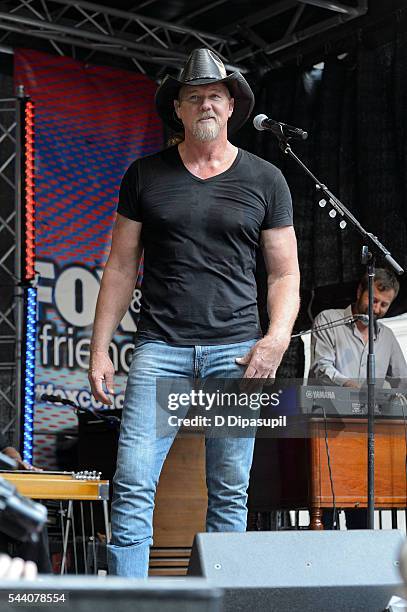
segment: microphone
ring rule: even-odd
[[[353,318],[355,320],[359,320],[363,325],[368,326],[369,322],[369,316],[366,314],[356,314],[358,315],[354,315]]]
[[[66,399],[56,395],[49,395],[44,393],[40,393],[36,392],[35,397],[36,401],[43,402],[58,404],[63,404],[61,405],[69,406],[75,408],[79,408],[78,404],[71,400]]]
[[[308,138],[308,133],[299,128],[280,122],[278,122],[268,117],[264,114],[259,114],[254,118],[253,122],[254,128],[260,131],[268,130],[274,132],[278,136],[284,135],[286,138],[290,138],[300,140],[304,140]]]

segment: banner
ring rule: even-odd
[[[65,57],[54,56],[31,50],[20,49],[15,52],[15,86],[23,85],[25,92],[35,102],[36,226],[39,315],[36,366],[36,385],[37,397],[45,393],[72,399],[84,408],[99,408],[100,404],[91,396],[87,376],[91,329],[100,280],[108,253],[121,177],[134,159],[156,152],[162,147],[162,125],[154,106],[155,83],[143,75],[110,68],[90,65]],[[73,409],[35,402],[34,442],[34,463],[47,468],[56,468],[56,437],[62,432],[77,427],[77,419]],[[121,408],[140,306],[140,274],[131,304],[111,344],[111,352],[116,371],[114,408]]]

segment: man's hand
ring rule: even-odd
[[[359,390],[361,389],[361,385],[356,382],[355,380],[349,379],[343,383],[343,386],[346,387]]]
[[[38,472],[42,472],[43,471],[42,468],[39,468],[33,465],[26,461],[17,461],[18,467],[18,469],[22,470]]]
[[[101,351],[92,351],[91,354],[88,376],[92,392],[96,400],[108,405],[112,405],[112,401],[104,391],[103,386],[103,382],[105,383],[108,393],[113,394],[114,390],[113,382],[114,378],[114,366],[107,352]]]
[[[32,465],[28,462],[23,460],[19,452],[13,447],[7,447],[2,449],[2,453],[15,460],[17,464],[17,469],[22,470],[32,471],[39,472],[44,471],[40,468],[36,467]]]
[[[288,347],[290,341],[290,337],[280,337],[268,335],[258,341],[248,353],[244,357],[236,358],[236,362],[240,365],[247,365],[243,378],[274,378],[283,356]]]

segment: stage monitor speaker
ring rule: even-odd
[[[195,536],[187,575],[205,577],[214,585],[225,589],[225,611],[310,612],[383,612],[394,593],[400,588],[402,581],[398,569],[398,558],[404,537],[399,530],[357,530],[353,531],[292,531],[229,533],[202,533]]]
[[[200,579],[177,578],[171,579],[164,578],[138,579],[126,579],[114,577],[79,576],[66,576],[54,577],[45,575],[35,581],[10,581],[2,580],[0,586],[0,610],[15,610],[19,612],[40,612],[55,610],[67,612],[110,612],[114,610],[118,612],[172,612],[222,612],[222,602],[223,594],[221,589],[208,585],[207,581]],[[11,594],[13,602],[9,599]]]

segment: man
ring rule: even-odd
[[[49,551],[48,537],[46,525],[41,531],[38,542],[19,542],[2,533],[0,520],[0,551],[6,553],[12,550],[12,563],[8,555],[1,556],[0,566],[4,565],[4,571],[10,571],[10,575],[17,575],[19,572],[27,577],[33,576],[34,568],[37,573],[37,565],[39,573],[52,573]],[[0,431],[0,452],[14,460],[17,465],[16,469],[20,470],[40,472],[41,469],[33,466],[28,462],[24,461],[17,449],[9,445],[6,437]],[[9,561],[11,564],[9,568]]]
[[[273,377],[288,345],[299,302],[299,275],[290,194],[280,171],[271,164],[235,147],[228,141],[227,132],[236,130],[248,119],[254,103],[253,93],[243,76],[238,72],[228,75],[220,59],[209,49],[199,49],[192,52],[178,80],[167,75],[157,91],[156,106],[161,117],[173,130],[183,130],[183,141],[178,145],[133,163],[123,177],[110,255],[105,268],[97,305],[92,342],[89,379],[95,398],[106,404],[112,403],[103,386],[103,381],[109,393],[113,392],[113,366],[108,354],[109,342],[131,299],[141,255],[144,247],[143,297],[134,353],[127,384],[121,428],[112,507],[112,541],[108,548],[109,570],[114,575],[147,577],[155,490],[162,466],[175,435],[156,437],[156,380],[161,377],[179,378],[242,377],[249,379]],[[244,531],[246,527],[248,482],[254,443],[253,438],[218,438],[206,439],[206,471],[208,498],[206,527],[208,531]],[[256,303],[255,254],[260,243],[268,270],[268,304],[271,323],[267,335],[261,339]]]
[[[41,471],[40,469],[33,466],[29,463],[23,460],[19,452],[14,447],[9,445],[7,440],[5,436],[0,431],[0,452],[6,455],[15,461],[16,461],[18,470]]]
[[[311,363],[309,379],[317,378],[324,384],[331,384],[359,389],[366,381],[366,374],[368,351],[368,327],[362,319],[353,323],[349,323],[313,332],[311,342]],[[394,274],[386,269],[378,268],[375,273],[373,310],[375,322],[374,344],[376,367],[376,380],[383,382],[387,378],[401,379],[407,377],[407,365],[399,345],[392,331],[377,320],[384,317],[399,291],[399,284]],[[356,302],[345,309],[332,309],[323,311],[314,319],[314,327],[326,326],[342,319],[350,319],[356,315],[366,315],[368,311],[368,278],[366,274],[361,280],[357,289]],[[365,509],[345,510],[347,529],[358,529],[366,527],[367,514]],[[332,527],[332,513],[324,512],[323,522],[326,528]]]

